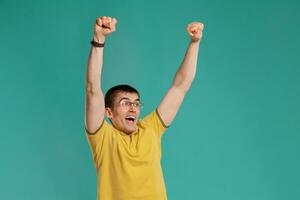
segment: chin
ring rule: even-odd
[[[136,130],[134,129],[130,130],[127,130],[127,133],[132,133]]]
[[[129,134],[133,133],[135,130],[135,128],[131,128],[133,129],[125,129],[125,132]]]

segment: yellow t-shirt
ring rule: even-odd
[[[166,200],[167,198],[161,165],[161,138],[166,128],[156,109],[137,123],[137,130],[130,135],[116,129],[104,120],[100,128],[93,134],[86,132],[87,138],[92,152],[98,180],[98,187],[97,200]]]

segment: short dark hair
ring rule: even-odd
[[[136,89],[129,85],[123,84],[121,85],[117,85],[111,88],[106,92],[105,97],[105,107],[113,108],[114,101],[117,94],[120,92],[136,93],[138,96],[139,97],[140,97],[139,93]]]

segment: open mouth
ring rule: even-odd
[[[126,119],[126,121],[130,123],[134,123],[136,119],[134,116],[128,116],[124,119]]]

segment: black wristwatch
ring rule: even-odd
[[[92,39],[91,44],[95,47],[104,47],[105,43],[99,43],[93,40]]]

